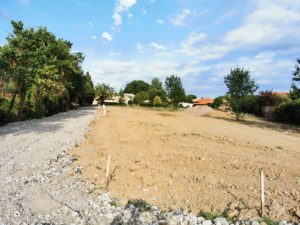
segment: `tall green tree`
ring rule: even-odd
[[[170,75],[172,76],[167,77],[165,83],[165,87],[167,94],[167,96],[171,99],[173,106],[173,107],[177,107],[179,102],[184,101],[185,99],[185,91],[182,84],[181,79],[179,76],[175,75]]]
[[[18,113],[18,117],[20,117],[24,104],[28,88],[32,85],[33,73],[31,66],[32,62],[32,51],[33,47],[32,45],[33,33],[33,29],[25,30],[22,22],[18,22],[12,21],[13,33],[9,34],[7,38],[8,44],[3,46],[1,50],[1,55],[0,55],[3,67],[2,68],[7,75],[9,80],[14,84],[15,90],[11,99],[9,107],[7,111],[8,116],[14,106],[17,95],[19,95],[20,103]]]
[[[65,40],[56,38],[54,34],[50,32],[44,27],[40,27],[36,29],[30,28],[25,29],[22,22],[11,21],[13,29],[12,33],[8,35],[6,44],[0,48],[0,74],[5,75],[5,81],[9,83],[10,88],[12,95],[8,109],[6,111],[8,117],[14,107],[18,110],[17,115],[20,119],[23,115],[23,109],[26,108],[26,113],[29,111],[36,116],[43,116],[66,110],[73,104],[78,104],[84,90],[85,78],[81,65],[84,59],[83,53],[72,53],[72,43]]]
[[[83,79],[83,83],[81,93],[81,101],[82,105],[90,105],[92,104],[95,97],[95,92],[93,83],[90,75],[88,71],[84,76]]]
[[[140,80],[133,80],[132,82],[128,83],[123,91],[123,93],[128,93],[137,94],[138,92],[147,91],[149,90],[150,85],[144,81]]]
[[[242,113],[242,108],[241,108],[244,98],[249,95],[253,95],[258,89],[258,85],[255,83],[254,79],[251,79],[250,72],[242,68],[237,67],[237,68],[232,69],[228,75],[224,77],[224,82],[226,85],[228,89],[228,94],[230,98],[230,104],[233,111],[236,115],[236,118],[239,119]]]
[[[162,82],[157,78],[153,78],[155,79],[152,79],[150,87],[148,91],[149,93],[149,99],[153,104],[155,96],[159,96],[161,101],[165,102],[166,100],[166,91],[164,90]]]
[[[294,70],[292,79],[293,80],[292,87],[290,94],[292,99],[294,100],[300,98],[300,89],[295,82],[300,82],[300,58],[296,60],[298,61],[297,62],[295,68],[295,72]]]
[[[98,97],[101,105],[102,104],[103,104],[105,100],[111,97],[115,94],[115,89],[107,84],[103,84],[105,83],[101,84],[97,84],[95,87],[95,89],[96,97]]]

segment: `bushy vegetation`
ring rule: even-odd
[[[26,29],[22,22],[18,22],[12,21],[13,32],[7,36],[7,44],[0,47],[0,79],[6,94],[6,99],[0,103],[1,115],[1,123],[9,122],[17,119],[18,120],[30,117],[37,117],[48,116],[61,111],[65,111],[80,104],[83,105],[91,104],[94,97],[93,85],[90,75],[83,72],[81,65],[84,59],[83,53],[72,53],[72,43],[62,39],[56,38],[55,35],[42,26],[37,29],[30,28]]]
[[[194,95],[185,96],[184,88],[183,88],[181,80],[179,76],[172,75],[167,77],[165,83],[165,89],[163,86],[162,82],[157,78],[152,79],[151,84],[146,83],[145,81],[139,80],[135,80],[127,84],[124,90],[120,91],[121,95],[125,93],[131,93],[135,94],[134,100],[127,103],[130,104],[134,104],[147,107],[168,107],[170,104],[173,108],[178,106],[178,102],[182,101],[186,101],[190,102],[197,97]]]
[[[198,96],[191,94],[189,96],[188,94],[185,98],[185,102],[189,103],[193,103],[193,100],[198,98],[196,97]]]
[[[275,113],[276,118],[278,121],[292,123],[296,124],[300,124],[300,97],[299,99],[292,101],[282,103],[276,108]]]
[[[215,98],[213,103],[211,105],[212,108],[217,109],[224,103],[225,99],[225,97],[224,96],[220,96],[216,98]]]
[[[202,211],[204,212],[201,212],[197,215],[200,216],[206,219],[207,220],[215,220],[213,219],[217,218],[217,214],[210,212]]]
[[[228,92],[230,105],[232,110],[235,114],[237,119],[239,119],[240,118],[243,111],[243,101],[244,103],[246,97],[250,95],[253,95],[254,93],[258,88],[258,86],[252,78],[251,80],[250,72],[242,68],[237,67],[237,68],[232,69],[228,75],[224,77],[224,82],[228,88]]]
[[[115,93],[115,89],[109,85],[104,83],[102,84],[97,84],[95,87],[95,94],[98,99],[98,101],[100,104],[104,104],[104,101],[109,98],[111,98]]]
[[[173,107],[177,107],[179,102],[184,101],[185,99],[185,91],[182,84],[180,76],[172,75],[168,77],[167,77],[165,82],[165,86],[167,94],[173,105]]]
[[[160,97],[158,96],[156,96],[153,101],[153,106],[158,107],[162,106],[162,101]]]

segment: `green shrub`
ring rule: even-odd
[[[211,107],[216,109],[220,107],[224,102],[224,96],[220,96],[216,98],[215,97],[213,104],[212,102]]]
[[[260,92],[257,100],[257,104],[261,107],[270,106],[277,106],[283,102],[287,101],[289,99],[280,96],[275,93],[271,91],[263,91],[261,92]]]
[[[283,103],[278,106],[275,111],[275,115],[277,120],[283,122],[287,122],[296,124],[300,124],[300,99],[299,99],[292,101]]]
[[[160,97],[158,96],[156,96],[153,101],[153,106],[158,107],[160,107],[162,105],[162,101]]]
[[[211,212],[205,212],[205,211],[200,213],[197,215],[205,218],[205,219],[209,220],[213,220],[218,217],[217,216],[217,215]]]
[[[259,114],[259,110],[260,110],[258,103],[258,96],[254,95],[247,95],[249,96],[245,96],[241,101],[241,110],[243,113],[247,113],[257,115]]]
[[[141,91],[143,92],[139,92],[135,95],[134,99],[134,103],[136,104],[140,104],[145,103],[143,102],[149,99],[149,93],[145,91]]]

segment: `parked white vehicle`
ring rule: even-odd
[[[178,105],[179,107],[188,108],[192,108],[193,106],[193,104],[191,103],[179,102]]]

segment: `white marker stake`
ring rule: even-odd
[[[261,196],[261,217],[265,216],[264,215],[264,174],[262,168],[260,171],[260,180]]]
[[[106,174],[106,178],[108,178],[109,174],[110,160],[110,153],[108,156],[107,163]]]
[[[106,115],[106,108],[104,104],[103,106],[103,117],[107,116]]]

